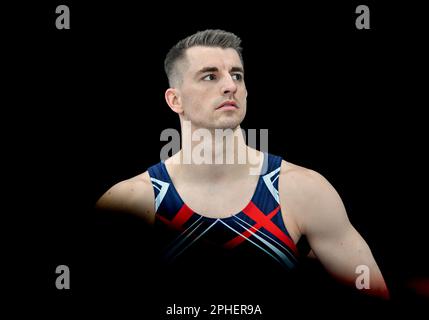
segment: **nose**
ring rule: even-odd
[[[224,80],[222,83],[222,94],[225,95],[231,94],[235,94],[237,90],[237,85],[231,75],[228,74],[224,79]]]

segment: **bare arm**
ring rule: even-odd
[[[357,288],[356,282],[369,280],[369,288],[359,287],[366,293],[388,299],[388,291],[379,268],[366,242],[351,224],[347,216],[342,200],[336,191],[323,176],[314,171],[299,167],[295,172],[289,175],[290,180],[284,179],[286,183],[291,182],[293,190],[289,192],[298,203],[295,207],[300,209],[295,211],[294,218],[297,222],[300,233],[305,234],[315,255],[330,274],[340,281]],[[361,276],[366,272],[368,277]]]
[[[96,209],[102,211],[122,212],[132,214],[145,220],[149,224],[153,224],[155,219],[154,204],[154,193],[148,172],[146,171],[145,173],[130,179],[118,183],[109,189],[96,203]]]

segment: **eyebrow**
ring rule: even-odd
[[[220,70],[216,67],[205,67],[201,69],[197,72],[197,75],[209,72],[217,72]],[[230,70],[230,72],[240,72],[244,74],[244,72],[243,68],[239,67],[232,67]]]

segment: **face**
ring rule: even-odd
[[[235,50],[230,48],[226,49],[209,47],[193,47],[186,50],[186,62],[181,64],[178,68],[182,68],[182,83],[176,90],[177,98],[176,102],[178,107],[175,111],[181,114],[183,120],[191,121],[193,127],[200,128],[214,129],[218,128],[223,129],[229,128],[234,129],[241,123],[244,118],[246,111],[246,102],[247,92],[244,81],[243,67],[238,54]]]

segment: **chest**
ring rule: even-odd
[[[234,181],[218,183],[208,183],[204,182],[195,184],[175,182],[175,187],[180,196],[187,206],[201,215],[213,218],[222,218],[234,215],[242,210],[251,200],[257,188],[259,176],[252,176],[252,177],[238,181]]]

